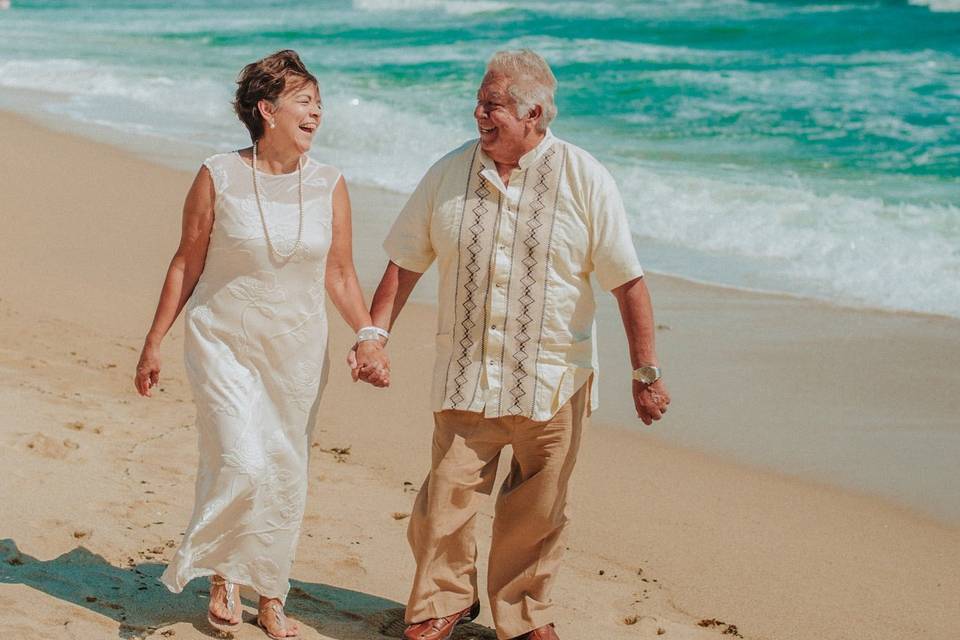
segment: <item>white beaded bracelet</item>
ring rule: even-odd
[[[359,342],[374,340],[378,340],[382,336],[385,340],[389,340],[389,332],[379,327],[373,326],[369,326],[363,327],[357,332],[357,337],[356,341]]]

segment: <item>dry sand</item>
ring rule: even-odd
[[[3,249],[0,253],[0,464],[0,638],[212,637],[204,619],[203,581],[174,597],[155,582],[190,516],[196,455],[193,410],[181,361],[182,333],[178,324],[165,343],[161,389],[151,401],[136,397],[130,379],[167,263],[177,240],[180,203],[191,177],[97,143],[40,128],[17,117],[0,114]],[[574,518],[565,568],[557,583],[558,629],[563,640],[738,637],[774,640],[922,639],[951,640],[960,636],[960,529],[882,500],[735,464],[727,459],[666,444],[639,426],[632,430],[602,424],[627,420],[629,405],[614,374],[625,365],[613,338],[606,343],[605,409],[589,428],[574,481]],[[658,430],[701,426],[737,434],[737,422],[761,425],[783,420],[829,428],[903,417],[947,425],[958,413],[957,374],[949,364],[960,361],[960,322],[853,311],[779,297],[750,295],[651,276],[659,319],[672,327],[660,339],[661,356],[669,365],[676,404]],[[431,423],[424,374],[432,360],[433,312],[429,305],[414,304],[403,313],[391,345],[394,386],[384,391],[350,383],[345,370],[336,370],[324,400],[314,444],[309,499],[288,611],[303,622],[303,637],[349,640],[399,636],[401,608],[414,567],[404,537],[406,518],[428,461]],[[398,198],[389,194],[353,188],[359,260],[367,284],[382,265],[378,233]],[[330,349],[337,362],[350,341],[349,332],[333,314]],[[455,637],[493,639],[488,613]],[[903,356],[909,374],[904,385],[877,366]],[[485,559],[490,507],[482,514],[480,549]],[[265,637],[249,623],[234,637]],[[732,367],[738,372],[738,385],[721,384]]]

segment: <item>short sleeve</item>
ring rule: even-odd
[[[425,272],[433,262],[436,256],[430,237],[430,227],[438,184],[435,166],[423,177],[394,222],[383,244],[385,250],[390,260],[402,268],[419,273]]]
[[[609,291],[625,283],[644,275],[633,244],[632,236],[620,192],[613,178],[606,169],[597,165],[588,195],[589,199],[592,243],[591,250],[593,267],[598,282],[602,289]]]

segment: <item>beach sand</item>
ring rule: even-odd
[[[569,552],[555,589],[558,631],[564,640],[736,637],[777,640],[953,639],[960,623],[960,527],[876,497],[741,464],[725,453],[686,449],[654,435],[665,430],[701,429],[752,446],[766,423],[795,423],[797,431],[867,430],[893,424],[953,425],[960,412],[956,363],[960,361],[960,323],[953,320],[842,309],[810,301],[732,291],[651,275],[650,283],[660,324],[659,349],[675,401],[665,421],[650,429],[631,419],[623,341],[609,302],[601,310],[604,406],[588,429],[574,477]],[[155,581],[190,516],[197,451],[191,402],[182,363],[182,331],[178,323],[164,343],[161,383],[152,400],[136,397],[130,379],[178,233],[180,205],[192,176],[83,138],[52,132],[14,116],[0,114],[3,249],[0,253],[0,429],[0,638],[212,637],[205,620],[204,580],[174,597]],[[406,308],[390,342],[394,384],[388,391],[351,383],[341,362],[352,336],[331,309],[332,374],[315,433],[308,504],[287,610],[303,624],[303,637],[349,640],[396,636],[414,565],[405,542],[406,519],[427,466],[432,425],[424,376],[432,361],[434,310],[422,301]],[[358,262],[365,285],[374,284],[384,259],[378,243],[401,197],[353,186]],[[462,630],[456,638],[493,638],[489,612]],[[492,501],[480,517],[480,561],[486,556]],[[263,638],[257,627],[246,623],[235,638]],[[418,300],[431,299],[430,283],[422,283]]]

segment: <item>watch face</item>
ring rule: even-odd
[[[659,371],[656,367],[648,366],[638,368],[636,378],[644,384],[651,384],[659,378]]]

